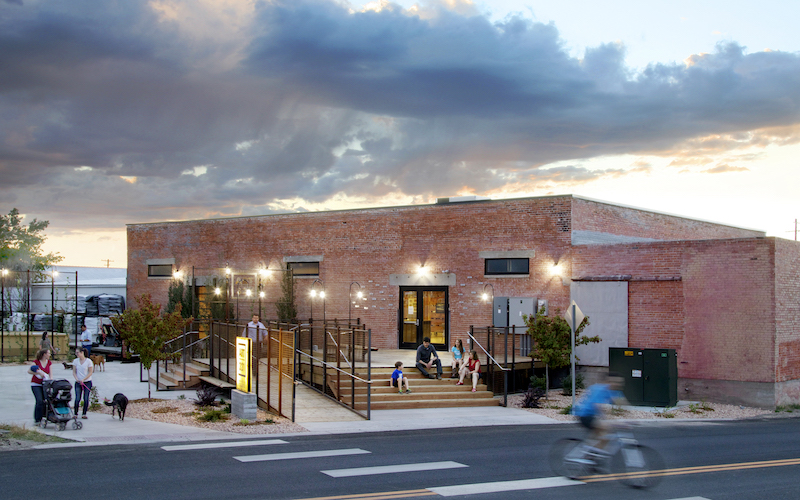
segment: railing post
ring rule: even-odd
[[[294,341],[292,353],[293,365],[292,390],[292,408],[291,421],[295,422],[296,414],[295,416],[296,408],[296,385],[299,355],[299,333],[300,329],[298,325],[294,332],[293,339]]]
[[[368,360],[367,381],[367,420],[370,420],[371,416],[371,385],[372,381],[371,376],[371,329],[368,329],[368,345],[367,356]]]

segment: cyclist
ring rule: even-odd
[[[581,424],[590,430],[590,434],[586,441],[588,445],[593,446],[603,452],[609,441],[608,436],[611,426],[605,419],[605,406],[612,404],[628,404],[622,392],[624,385],[624,378],[613,372],[608,374],[603,382],[592,385],[582,399],[577,403],[572,413],[577,416]]]

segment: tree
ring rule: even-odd
[[[171,313],[177,310],[181,312],[182,317],[187,318],[193,316],[192,305],[192,288],[187,281],[187,284],[181,281],[173,280],[170,284],[168,291],[168,301],[166,311],[167,313]]]
[[[283,273],[281,285],[282,291],[282,296],[276,303],[276,310],[279,322],[284,323],[289,323],[296,319],[297,315],[297,310],[294,299],[294,280],[292,270],[288,270]]]
[[[549,389],[549,367],[559,368],[570,364],[571,344],[571,328],[565,319],[561,316],[561,312],[556,308],[554,316],[546,316],[544,306],[533,316],[523,316],[527,326],[527,330],[531,337],[532,348],[531,356],[545,363],[546,373],[546,388]],[[576,346],[600,342],[600,336],[589,337],[581,334],[589,324],[589,317],[585,317],[576,330],[576,336],[575,340]]]
[[[39,221],[35,218],[26,227],[22,222],[24,216],[20,214],[17,208],[13,208],[8,215],[0,215],[0,266],[8,269],[20,271],[28,269],[36,271],[42,271],[47,267],[61,261],[64,258],[56,253],[42,254],[41,247],[47,237],[42,233],[49,226],[49,221]]]
[[[161,315],[161,305],[153,303],[149,294],[144,294],[135,298],[139,309],[126,309],[122,315],[110,318],[115,329],[120,332],[121,339],[126,342],[127,346],[140,356],[140,361],[148,371],[148,399],[151,395],[149,382],[150,376],[150,369],[153,362],[171,357],[171,353],[165,352],[164,347],[166,343],[182,334],[184,328],[191,320],[182,317],[179,303],[172,313]]]

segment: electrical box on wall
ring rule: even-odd
[[[508,299],[508,308],[509,312],[508,317],[508,327],[514,326],[524,329],[526,325],[523,316],[531,316],[535,314],[534,305],[538,301],[534,298],[524,298],[514,297]]]
[[[508,326],[508,297],[493,297],[493,321],[492,325],[496,327],[503,327]]]
[[[515,326],[520,329],[525,327],[524,315],[535,315],[534,305],[538,303],[537,298],[509,297],[495,297],[493,301],[493,326],[498,327],[510,327]]]
[[[548,316],[549,314],[548,305],[548,301],[544,299],[538,299],[537,304],[536,313],[542,309],[544,309],[544,316]]]

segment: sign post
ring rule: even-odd
[[[247,393],[251,392],[251,358],[252,340],[248,337],[236,337],[236,357],[237,361],[236,380],[236,386],[237,390]]]
[[[576,380],[575,352],[576,342],[576,330],[582,322],[585,316],[577,305],[573,299],[566,313],[566,320],[571,328],[571,354],[570,352],[572,395],[572,408],[574,409],[575,402]]]

